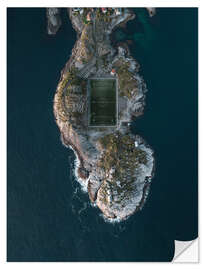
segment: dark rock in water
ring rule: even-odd
[[[61,23],[60,10],[57,8],[48,8],[46,9],[47,23],[47,31],[49,35],[55,35],[59,29],[61,25],[62,21]]]
[[[126,42],[130,45],[132,45],[133,41],[131,40],[127,40]]]
[[[78,170],[78,174],[80,178],[84,179],[84,180],[88,178],[89,174],[89,173],[85,168],[79,167]]]

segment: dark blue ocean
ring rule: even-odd
[[[76,40],[76,35],[64,9],[63,12],[63,24],[56,37],[49,37],[46,33],[46,25],[45,8],[9,8],[7,14],[7,65],[8,71],[7,94],[7,261],[171,261],[174,254],[174,240],[192,240],[198,236],[198,209],[197,202],[198,174],[197,169],[198,143],[197,139],[198,107],[198,57],[197,52],[198,40],[198,10],[194,8],[168,8],[158,9],[156,17],[149,19],[144,9],[137,9],[138,15],[137,19],[128,23],[126,28],[115,31],[116,42],[128,40],[131,53],[139,61],[142,74],[147,84],[148,90],[144,115],[132,124],[132,130],[142,136],[155,151],[156,168],[149,195],[143,210],[119,224],[111,224],[104,221],[99,210],[91,206],[87,195],[82,191],[73,174],[75,158],[73,152],[62,145],[59,131],[55,123],[53,113],[53,99],[61,71],[70,56],[72,48]]]

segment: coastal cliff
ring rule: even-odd
[[[123,220],[142,208],[147,197],[154,168],[154,162],[153,151],[139,135],[132,134],[130,128],[130,121],[144,113],[146,86],[139,72],[139,65],[136,60],[132,58],[126,45],[113,48],[110,41],[110,35],[115,28],[135,18],[135,14],[129,9],[125,8],[121,9],[79,8],[72,8],[67,10],[70,19],[74,28],[77,32],[77,39],[70,58],[62,71],[54,99],[54,115],[61,134],[61,139],[64,145],[73,149],[77,158],[76,178],[86,189],[92,202],[100,208],[105,218],[118,221]],[[111,79],[116,81],[117,94],[116,125],[96,126],[89,124],[90,113],[89,109],[90,103],[89,82],[91,78],[98,79]],[[48,32],[55,34],[61,24],[60,16],[53,22],[48,16]]]

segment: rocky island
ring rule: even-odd
[[[76,169],[76,176],[81,185],[85,186],[91,202],[99,208],[107,220],[122,221],[143,207],[149,191],[151,180],[153,176],[154,164],[153,149],[138,135],[133,134],[130,129],[130,123],[143,113],[145,102],[146,85],[139,73],[139,65],[136,60],[132,58],[126,44],[121,44],[116,48],[112,47],[110,39],[111,34],[114,29],[134,19],[136,15],[130,9],[124,8],[69,8],[67,11],[73,26],[77,33],[77,39],[70,58],[62,71],[54,99],[54,115],[61,134],[61,139],[64,145],[72,148],[77,158]],[[49,8],[47,12],[48,24],[48,33],[55,34],[61,23],[57,8],[52,13]],[[149,11],[150,17],[154,11],[150,7]]]

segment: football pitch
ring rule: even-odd
[[[114,79],[91,79],[89,82],[89,99],[90,97],[89,104],[90,108],[89,109],[89,125],[92,126],[115,126],[117,122],[117,111],[116,84],[116,80]]]

